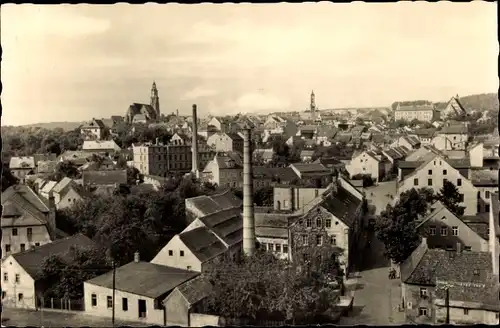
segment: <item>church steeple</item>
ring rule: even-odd
[[[314,91],[312,90],[310,98],[310,111],[313,112],[316,110],[315,97]]]
[[[151,99],[150,104],[155,110],[157,115],[157,119],[161,118],[160,117],[160,108],[158,92],[155,81],[154,80],[152,85],[151,92]]]

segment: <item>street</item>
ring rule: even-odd
[[[2,325],[7,326],[25,327],[29,326],[40,327],[99,327],[112,327],[111,319],[109,319],[92,316],[77,312],[66,312],[40,311],[17,309],[3,308],[2,317]],[[133,322],[124,322],[117,320],[115,322],[115,326],[147,326],[149,325]]]
[[[360,269],[359,276],[353,280],[356,282],[350,287],[354,292],[354,297],[353,310],[348,317],[342,317],[339,324],[344,325],[356,325],[360,324],[373,325],[379,325],[404,324],[404,313],[398,312],[398,308],[401,293],[399,279],[389,280],[388,276],[389,266],[389,261],[383,256],[384,248],[382,243],[377,240],[373,232],[369,232],[367,237],[371,242],[371,246],[365,250],[363,258],[366,259]]]

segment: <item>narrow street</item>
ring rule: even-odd
[[[371,242],[371,246],[365,250],[363,259],[366,259],[360,269],[359,276],[355,278],[356,282],[351,288],[354,290],[354,302],[353,310],[348,317],[342,317],[339,324],[344,325],[356,325],[360,324],[373,325],[379,325],[404,324],[404,316],[402,312],[398,312],[398,307],[401,292],[399,279],[390,280],[388,277],[389,267],[389,261],[383,256],[384,248],[382,243],[376,239],[374,233],[370,232],[367,237]]]

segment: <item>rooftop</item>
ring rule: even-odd
[[[186,246],[200,261],[204,262],[209,260],[221,254],[227,250],[226,246],[217,238],[217,236],[205,227],[200,227],[179,234],[179,237]]]

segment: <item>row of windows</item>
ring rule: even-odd
[[[428,309],[425,307],[420,307],[419,310],[419,316],[427,316],[428,314]],[[468,314],[469,316],[469,309],[464,308],[463,310],[463,314],[467,316]]]
[[[484,193],[484,195],[485,199],[489,199],[490,197],[490,191],[486,190]],[[477,193],[477,197],[478,199],[481,198],[481,193],[479,190]]]
[[[266,243],[262,243],[261,246],[264,250],[271,251],[278,253],[288,254],[288,245],[286,244],[280,244]]]
[[[302,243],[304,246],[308,246],[309,244],[309,237],[307,234],[303,234],[305,235],[302,235]],[[317,235],[316,238],[316,246],[320,246],[323,245],[323,235]],[[335,245],[337,245],[337,240],[336,235],[330,235],[329,238],[330,244]]]
[[[169,256],[173,256],[174,255],[174,251],[172,250],[168,250],[168,254]],[[181,257],[184,257],[184,252],[185,251],[181,250],[180,249],[179,254]]]
[[[5,246],[5,250],[6,254],[7,252],[11,252],[11,246],[10,244],[6,244]],[[26,249],[26,244],[22,243],[20,245],[20,249],[21,251],[25,251]],[[38,242],[34,243],[34,246],[40,246],[40,244],[41,243]]]
[[[318,217],[316,220],[316,227],[321,228],[323,227],[323,223],[325,228],[331,228],[332,224],[332,222],[331,218],[327,218],[323,221],[323,219]],[[312,222],[313,222],[312,218],[307,218],[306,221],[306,227],[312,227]],[[335,225],[337,225],[340,223],[337,221],[335,221]]]
[[[24,297],[23,293],[18,293],[18,302],[22,302],[24,298]],[[6,296],[7,293],[4,289],[2,292],[2,301]]]
[[[7,272],[4,272],[3,276],[3,280],[4,282],[8,282],[9,281],[9,277]],[[18,284],[20,283],[20,274],[15,274],[15,283]]]
[[[18,236],[18,228],[13,228],[12,231],[12,236]],[[30,236],[32,235],[32,228],[28,227],[30,228],[26,228],[27,235]]]
[[[416,178],[414,180],[414,185],[417,186],[419,185],[419,180],[420,179]],[[457,179],[457,186],[462,186],[462,179]],[[433,179],[428,179],[428,186],[432,186],[433,184]],[[432,170],[429,170],[428,174],[430,175],[432,174]],[[443,179],[443,185],[447,180],[448,179]],[[446,175],[446,170],[443,170],[443,174]]]
[[[441,226],[440,229],[440,235],[443,236],[447,236],[448,234],[448,227],[446,226]],[[429,229],[429,233],[431,236],[435,236],[436,234],[436,226],[430,226]],[[457,226],[453,226],[452,229],[452,236],[458,236],[459,234],[459,229]]]
[[[139,299],[138,302],[138,317],[141,318],[145,318],[147,313],[146,300],[143,300]],[[127,310],[128,312],[128,299],[123,297],[121,302],[122,306],[122,311],[126,312]],[[113,297],[111,296],[107,296],[106,301],[106,305],[108,309],[114,308],[113,307]],[[95,308],[98,304],[97,295],[92,293],[91,298],[91,305]]]

